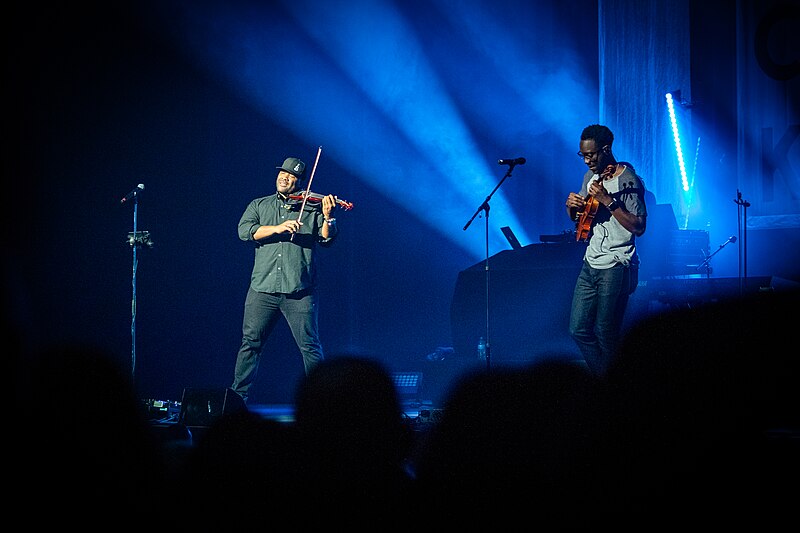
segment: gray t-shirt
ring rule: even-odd
[[[621,225],[604,206],[600,206],[595,216],[584,258],[590,266],[600,269],[607,269],[619,264],[627,266],[639,266],[639,259],[635,243],[635,236]],[[617,176],[602,183],[611,196],[624,205],[628,211],[639,216],[646,216],[645,191],[644,183],[630,165],[625,165],[623,172]],[[587,171],[584,177],[580,194],[585,197],[588,193],[588,186],[590,181],[600,179],[599,175]]]

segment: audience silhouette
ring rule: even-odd
[[[314,506],[327,513],[324,524],[333,516],[354,525],[370,524],[370,520],[407,512],[411,497],[412,479],[407,465],[413,441],[412,431],[403,419],[403,413],[397,390],[389,372],[375,359],[344,354],[331,356],[317,366],[301,383],[297,391],[295,406],[295,423],[301,457],[298,462],[303,492],[314,495]]]
[[[585,499],[592,489],[596,464],[594,438],[602,401],[598,382],[583,364],[572,362],[561,356],[546,358],[528,367],[473,371],[461,378],[447,396],[440,421],[428,434],[416,460],[416,478],[420,499],[434,503],[446,521],[455,515],[466,517],[473,523],[498,524],[525,518],[527,523],[567,526],[582,526],[581,518],[588,509]]]
[[[552,528],[575,528],[605,525],[636,527],[690,523],[701,526],[726,526],[751,518],[766,526],[791,518],[795,496],[790,484],[800,475],[800,421],[797,356],[790,347],[796,291],[731,299],[662,312],[640,320],[627,331],[605,378],[594,378],[585,366],[557,353],[526,366],[464,371],[446,392],[438,421],[421,431],[409,424],[388,370],[374,358],[344,354],[330,356],[297,383],[294,421],[274,421],[247,409],[223,415],[179,453],[173,453],[146,418],[127,371],[102,349],[74,344],[48,348],[33,356],[14,354],[18,372],[16,420],[23,430],[13,438],[12,453],[22,466],[14,480],[13,504],[22,504],[23,494],[47,503],[49,513],[35,518],[37,524],[73,524],[101,528],[109,516],[119,516],[132,526],[201,529],[250,526],[276,521],[279,512],[298,514],[307,526],[335,524],[359,528],[407,528],[409,512],[424,510],[429,526],[450,525],[456,516],[474,526],[496,526],[524,519],[526,524]]]
[[[149,426],[133,387],[130,373],[107,352],[94,346],[66,344],[42,349],[40,353],[28,356],[22,378],[29,385],[27,399],[21,406],[20,432],[15,438],[19,454],[14,456],[15,461],[22,459],[17,470],[19,474],[13,493],[41,507],[42,511],[31,518],[30,524],[91,527],[108,525],[109,517],[126,517],[126,525],[145,527],[156,515],[149,512],[147,498],[162,491],[166,468],[160,447]]]
[[[800,454],[800,415],[797,388],[799,378],[797,356],[789,349],[794,318],[791,312],[795,294],[767,293],[747,297],[726,299],[661,313],[643,320],[628,332],[607,377],[606,474],[605,507],[615,516],[637,521],[659,516],[677,523],[690,519],[696,524],[734,524],[745,518],[758,518],[762,524],[779,516],[788,517],[793,491],[787,491],[785,480],[797,477]]]
[[[243,410],[222,415],[203,431],[195,427],[194,442],[173,476],[170,493],[175,495],[176,512],[172,518],[176,526],[205,530],[212,528],[241,527],[271,521],[277,514],[293,509],[298,511],[303,496],[297,485],[294,431],[292,426],[279,421],[265,418],[257,413]]]

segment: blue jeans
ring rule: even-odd
[[[620,264],[608,269],[595,269],[584,262],[574,288],[569,326],[569,333],[577,345],[591,372],[598,377],[603,377],[617,350],[620,339],[623,320],[629,297],[635,289],[638,282],[638,267],[627,267]]]
[[[318,332],[318,307],[316,295],[310,291],[296,295],[261,293],[249,288],[246,297],[242,329],[242,342],[237,356],[234,373],[234,380],[231,388],[247,401],[250,388],[257,374],[264,342],[270,335],[280,317],[285,317],[295,341],[301,353],[306,375],[318,363],[324,359],[323,351]]]

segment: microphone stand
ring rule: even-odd
[[[486,299],[485,312],[486,316],[485,333],[486,367],[487,371],[491,369],[491,353],[490,330],[490,283],[489,248],[489,217],[490,207],[489,203],[492,197],[506,179],[511,176],[516,162],[508,162],[509,167],[506,173],[478,208],[463,228],[465,232],[481,211],[485,212],[485,293]]]
[[[747,276],[747,238],[746,229],[747,209],[751,204],[742,198],[741,192],[737,189],[737,197],[734,201],[737,205],[737,217],[738,231],[741,239],[741,243],[739,249],[739,272],[738,270],[740,298],[743,294],[743,286],[746,282]]]
[[[153,242],[150,238],[150,231],[138,231],[137,227],[138,211],[138,193],[133,195],[133,232],[128,232],[128,242],[132,249],[133,264],[132,273],[132,304],[131,308],[132,312],[131,331],[131,374],[132,382],[135,383],[136,353],[136,276],[138,264],[137,250],[144,245],[152,248]]]

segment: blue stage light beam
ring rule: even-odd
[[[548,135],[557,137],[567,144],[577,144],[576,135],[584,126],[586,108],[574,103],[596,101],[598,88],[583,66],[585,62],[577,50],[572,50],[569,43],[564,43],[555,55],[551,47],[541,45],[541,34],[535,31],[520,31],[519,28],[534,28],[544,20],[553,21],[568,20],[543,11],[557,9],[547,4],[515,1],[505,2],[465,2],[461,0],[431,0],[437,7],[475,59],[471,62],[449,62],[445,67],[462,70],[454,79],[471,79],[470,88],[480,96],[480,105],[477,109],[485,122],[480,125],[494,138],[506,140],[510,143],[530,142],[537,129],[545,129]],[[509,130],[506,116],[526,117],[522,122],[533,125],[527,131]],[[477,65],[486,70],[486,74],[480,78],[470,75]],[[559,33],[559,27],[547,27],[547,33]],[[442,19],[437,18],[434,23],[441,32]]]
[[[683,229],[688,229],[689,221],[691,211],[694,206],[696,188],[695,190],[695,184],[697,169],[697,165],[699,157],[701,139],[699,136],[696,143],[696,147],[694,161],[692,175],[689,185],[690,190],[687,202],[687,206],[684,220]]]
[[[389,197],[410,196],[414,205],[426,212],[432,208],[440,212],[438,220],[447,222],[437,227],[450,238],[475,252],[484,249],[472,236],[459,236],[453,232],[454,224],[465,223],[505,173],[487,163],[493,159],[483,155],[435,67],[429,59],[414,30],[400,12],[389,2],[355,2],[323,4],[296,0],[286,3],[286,9],[294,13],[295,21],[339,68],[404,139],[414,152],[402,149],[403,144],[384,142],[373,157],[384,158],[384,167],[397,171],[395,175],[371,176],[372,183]],[[529,240],[523,226],[501,189],[491,199],[491,218],[497,228],[506,225],[518,228],[522,239]],[[423,187],[413,186],[422,176],[431,176],[432,170],[447,192],[447,202]],[[350,169],[360,158],[357,152],[345,146],[340,155]],[[507,245],[498,232],[490,232],[490,249],[506,249]],[[381,138],[381,129],[371,132]]]
[[[492,195],[489,253],[509,248],[498,228],[512,226],[524,245],[532,241],[527,233],[552,231],[549,215],[532,215],[527,198],[543,185],[544,201],[553,201],[547,195],[565,173],[538,163],[552,159],[553,138],[562,139],[565,146],[574,140],[576,127],[583,127],[585,112],[574,101],[592,101],[593,86],[585,82],[587,66],[567,44],[554,53],[552,41],[534,32],[509,31],[509,13],[514,13],[514,24],[528,27],[559,18],[556,5],[542,15],[543,7],[516,0],[454,2],[450,0],[430,0],[421,11],[416,4],[360,0],[318,3],[311,0],[283,0],[275,2],[194,3],[180,2],[156,3],[147,10],[161,13],[160,29],[173,35],[197,66],[218,80],[265,117],[295,134],[312,148],[325,147],[320,170],[325,171],[325,158],[331,158],[368,189],[364,196],[378,194],[410,213],[479,259],[485,252],[485,240],[461,229],[503,177],[506,167],[496,165],[499,158],[527,157],[527,166],[516,166],[512,179]],[[431,223],[430,212],[438,213]]]
[[[497,167],[497,159],[483,155],[407,24],[389,4],[345,2],[336,9],[301,3],[289,3],[285,12],[300,11],[295,19],[274,6],[253,5],[246,11],[239,6],[201,5],[170,15],[181,18],[184,46],[200,67],[219,78],[243,98],[313,146],[323,146],[325,153],[370,187],[384,194],[388,200],[404,198],[399,206],[414,205],[410,213],[478,258],[485,254],[485,241],[460,229],[502,177],[506,169]],[[512,226],[525,239],[523,226],[501,190],[491,200],[492,226]],[[489,231],[490,254],[509,247],[500,231]],[[446,197],[434,193],[436,189],[448,191]]]

